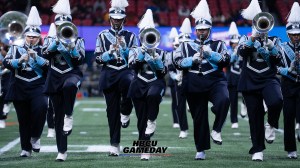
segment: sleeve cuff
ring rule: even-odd
[[[11,62],[12,67],[16,69],[19,68],[19,59],[12,59]]]

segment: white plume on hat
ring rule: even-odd
[[[125,10],[125,8],[129,5],[127,0],[111,0],[111,7],[114,8],[120,8],[124,10]]]
[[[113,18],[114,19],[122,19],[126,17],[125,8],[129,5],[127,0],[111,0],[111,8],[109,8],[109,16]]]
[[[58,1],[53,7],[53,9],[52,9],[54,13],[66,15],[71,15],[71,12],[69,0],[58,0]]]
[[[191,14],[190,14],[196,21],[202,18],[210,22],[211,24],[212,20],[211,22],[212,17],[211,17],[209,8],[208,4],[206,0],[201,0],[194,10],[193,10]]]
[[[247,8],[242,10],[241,14],[243,17],[244,18],[248,20],[253,20],[253,19],[257,14],[262,12],[262,11],[258,2],[258,0],[252,0],[248,7]]]
[[[38,26],[42,25],[42,22],[37,9],[35,6],[32,6],[30,12],[28,16],[27,23],[26,21],[27,26]]]
[[[41,32],[40,24],[41,26],[42,24],[42,22],[37,9],[35,6],[32,6],[28,16],[26,24],[27,24],[27,25],[24,30],[24,35],[27,36],[40,36]]]
[[[235,22],[231,22],[228,32],[228,35],[239,35],[239,33]]]
[[[300,7],[298,2],[294,2],[291,8],[291,10],[289,14],[288,13],[288,17],[287,22],[300,22]]]
[[[174,38],[178,37],[178,33],[176,28],[174,27],[172,27],[170,32],[169,37],[171,39],[176,39]]]
[[[294,2],[294,4],[293,4],[290,12],[288,16],[287,21],[288,22],[286,26],[286,30],[288,31],[285,31],[289,34],[299,34],[300,32],[300,7],[298,2]]]
[[[189,18],[185,18],[179,30],[181,33],[190,34],[192,33],[191,23]]]
[[[57,33],[56,31],[56,27],[54,23],[51,23],[48,33],[48,36],[51,37],[55,37]]]
[[[153,14],[151,9],[147,9],[146,13],[145,13],[140,21],[137,25],[139,29],[144,29],[142,28],[148,27],[155,28],[155,26],[153,18]]]

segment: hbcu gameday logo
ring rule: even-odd
[[[153,141],[147,140],[148,141],[139,140],[137,141],[133,141],[132,147],[124,147],[123,149],[123,153],[128,154],[139,154],[143,153],[160,154],[164,154],[168,148],[169,147],[158,147],[157,144],[158,144],[157,141]]]

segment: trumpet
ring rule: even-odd
[[[141,42],[143,48],[144,47],[146,49],[150,56],[152,56],[155,60],[155,51],[157,46],[159,45],[160,41],[160,34],[158,30],[154,28],[148,27],[147,29],[147,26],[144,30],[143,29],[139,35],[139,38]]]
[[[268,40],[268,33],[274,26],[274,18],[270,13],[266,12],[261,12],[256,15],[252,21],[253,28],[262,35],[261,36],[260,38],[263,39],[261,40],[267,42]]]
[[[69,22],[65,22],[58,26],[57,31],[57,37],[59,41],[69,49],[69,50],[74,48],[75,46],[75,41],[77,40],[78,36],[78,32],[77,28],[73,23]]]

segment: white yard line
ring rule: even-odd
[[[14,147],[20,142],[20,138],[18,138],[8,143],[7,145],[0,149],[0,155],[4,154],[3,153],[8,151]]]

